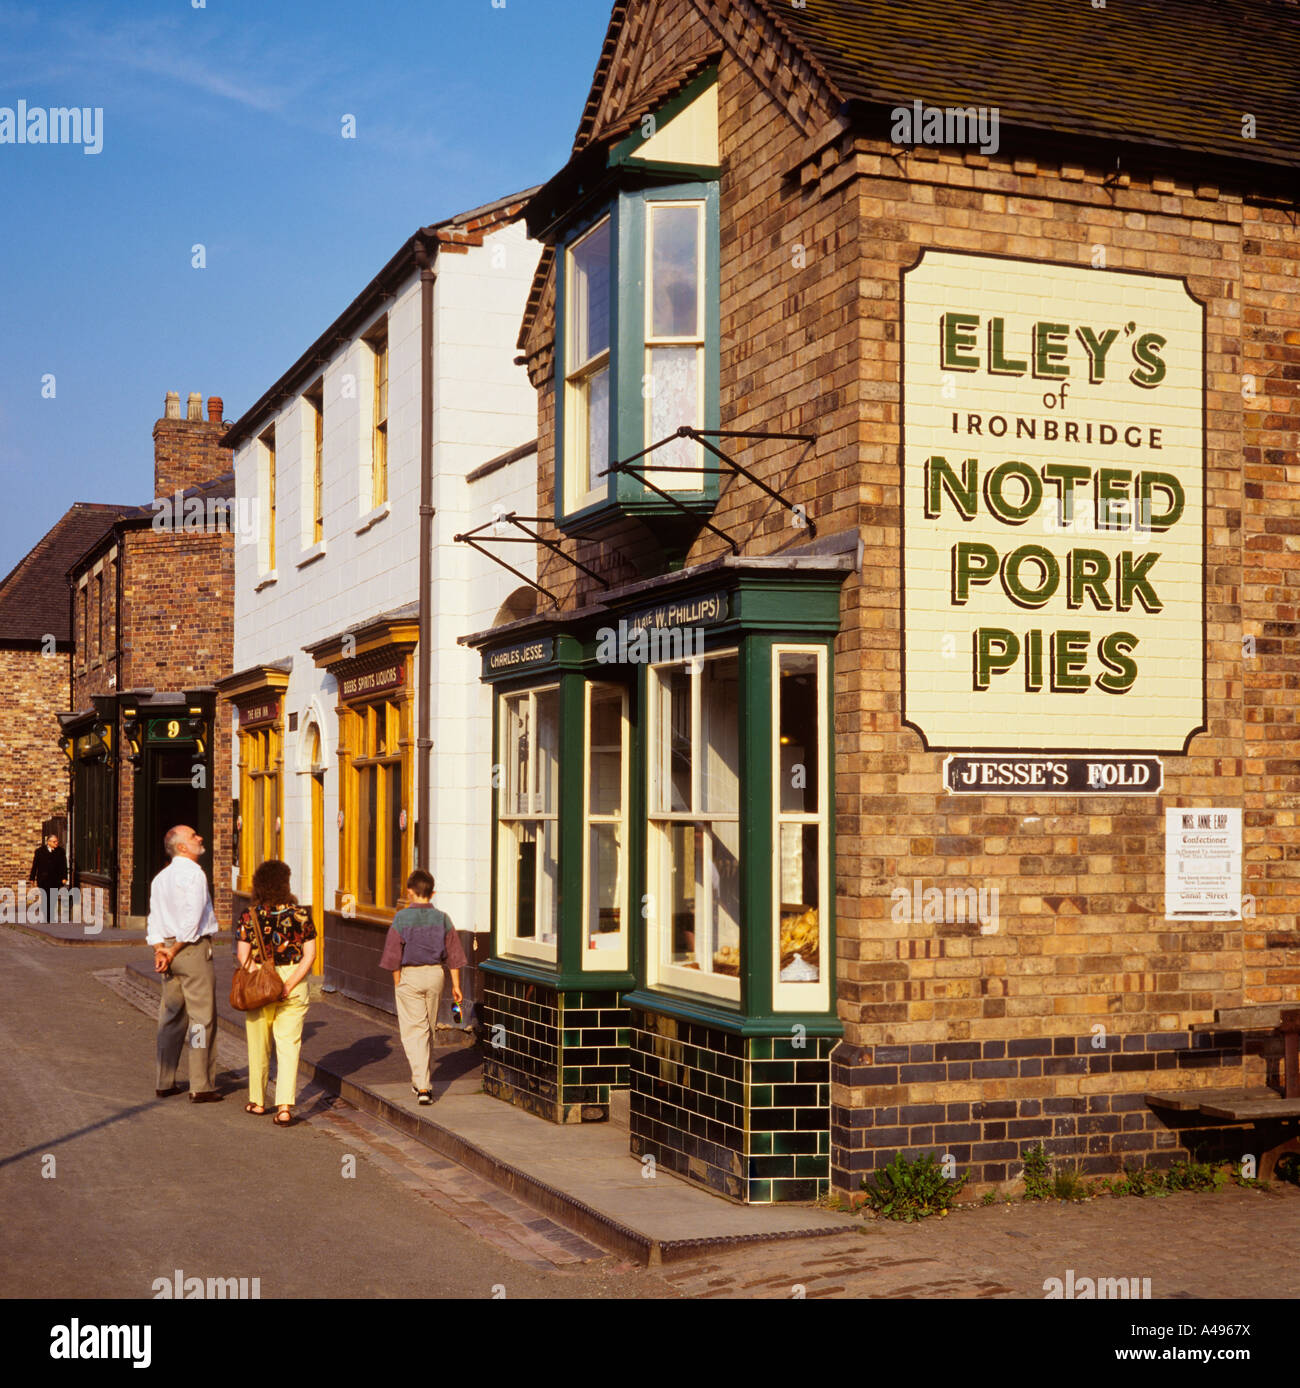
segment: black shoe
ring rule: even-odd
[[[177,1084],[165,1089],[156,1089],[155,1093],[158,1098],[169,1097],[181,1093],[182,1089]]]
[[[207,1103],[221,1101],[224,1097],[222,1093],[218,1091],[213,1090],[211,1091],[202,1091],[191,1093],[190,1100],[193,1103]]]

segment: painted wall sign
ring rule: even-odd
[[[1210,809],[1166,808],[1165,918],[1171,920],[1213,921],[1242,920],[1242,813],[1240,809]]]
[[[264,700],[254,705],[239,708],[239,725],[242,730],[258,725],[276,721],[280,717],[281,702],[279,698]]]
[[[928,249],[904,275],[902,468],[903,532],[904,720],[930,748],[1179,753],[1205,724],[1204,610],[1205,312],[1181,279]]]
[[[992,794],[1003,793],[1026,794],[1066,793],[1127,795],[1158,794],[1163,787],[1163,764],[1159,757],[1110,757],[1104,756],[1044,758],[1007,755],[950,755],[944,762],[944,786],[950,793]]]
[[[483,656],[483,676],[525,668],[549,662],[553,654],[553,638],[547,637],[512,645],[485,652]]]
[[[345,702],[364,699],[399,688],[405,683],[405,666],[403,661],[371,671],[344,676],[339,681],[339,698]]]

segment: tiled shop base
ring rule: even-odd
[[[1003,1183],[1019,1175],[1024,1151],[1042,1142],[1051,1157],[1064,1158],[1085,1174],[1113,1173],[1123,1164],[1165,1164],[1180,1155],[1240,1157],[1243,1129],[1208,1124],[1199,1114],[1152,1110],[1142,1097],[1148,1089],[1182,1087],[1179,1076],[1191,1070],[1240,1071],[1244,1055],[1257,1064],[1265,1044],[1232,1031],[1208,1035],[1161,1032],[1110,1036],[1106,1048],[1093,1049],[1091,1036],[856,1047],[841,1045],[832,1058],[831,1077],[836,1087],[865,1090],[866,1108],[834,1104],[831,1115],[836,1188],[856,1190],[862,1177],[888,1164],[899,1151],[910,1158],[925,1152],[949,1153],[975,1183]],[[997,1080],[1007,1097],[983,1102],[947,1102],[943,1092],[946,1085]],[[1060,1077],[1114,1077],[1115,1092],[1064,1095],[1053,1092]],[[1142,1088],[1134,1093],[1129,1087],[1140,1074]],[[888,1097],[888,1102],[872,1105],[875,1096]]]
[[[836,1043],[834,1038],[806,1037],[802,1046],[789,1036],[744,1038],[709,1026],[633,1009],[632,1018],[630,1122],[632,1153],[652,1156],[668,1169],[730,1198],[749,1203],[811,1200],[828,1188],[830,1171],[829,1104],[830,1053]]]
[[[543,984],[485,974],[483,1083],[485,1091],[556,1123],[608,1120],[610,1089],[628,1086],[628,1010],[620,1006],[617,992],[560,992]]]

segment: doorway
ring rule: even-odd
[[[320,729],[313,726],[309,745],[311,773],[311,823],[310,870],[312,916],[317,932],[317,947],[312,973],[323,977],[324,932],[325,914],[324,863],[325,828],[324,823],[324,776]]]

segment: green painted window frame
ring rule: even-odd
[[[677,515],[679,510],[629,474],[607,474],[604,495],[569,509],[570,476],[568,379],[570,374],[569,267],[571,248],[608,217],[611,227],[610,424],[610,462],[640,454],[652,440],[646,438],[648,411],[644,391],[647,350],[647,250],[651,211],[655,204],[699,202],[703,207],[703,349],[702,416],[698,428],[719,429],[720,315],[720,199],[717,179],[700,179],[622,190],[574,224],[557,247],[556,262],[554,399],[555,403],[555,524],[563,530],[581,533],[623,516]],[[701,451],[705,469],[701,486],[682,488],[663,486],[692,510],[708,515],[716,506],[720,478]]]

